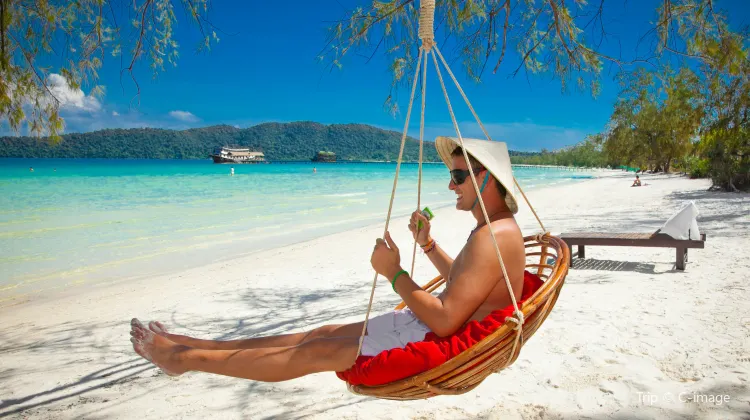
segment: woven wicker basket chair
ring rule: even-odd
[[[473,346],[442,365],[411,377],[380,386],[347,385],[351,392],[385,399],[406,400],[429,398],[438,395],[455,395],[468,392],[477,387],[486,377],[507,367],[516,360],[524,343],[533,335],[552,310],[558,297],[570,265],[570,251],[566,244],[559,238],[549,234],[517,181],[513,178],[514,185],[520,192],[541,227],[542,233],[524,238],[526,250],[526,269],[540,277],[545,282],[532,296],[519,305],[516,301],[496,239],[491,235],[495,249],[514,310],[502,326]],[[421,192],[425,99],[428,57],[432,57],[450,116],[469,171],[473,172],[463,139],[447,93],[438,61],[438,57],[488,140],[492,141],[488,133],[434,41],[433,23],[434,19],[435,0],[420,0],[419,37],[421,41],[402,138],[390,202],[386,218],[384,233],[388,231],[410,118],[420,71],[422,69],[422,99],[420,133],[420,147],[417,210],[421,208]],[[366,331],[378,277],[375,273],[357,355],[361,354],[362,344]],[[475,175],[470,176],[486,225],[490,222]],[[427,292],[433,292],[445,283],[443,278],[437,277],[423,287]],[[416,248],[416,240],[413,245],[410,275],[413,279]],[[403,308],[403,303],[397,309]]]
[[[513,363],[518,356],[523,345],[536,331],[551,311],[558,297],[569,267],[570,255],[567,245],[559,238],[548,234],[524,237],[527,260],[526,269],[546,281],[526,302],[519,306],[526,318],[520,336],[515,329],[516,323],[508,321],[500,328],[467,350],[442,365],[420,374],[382,386],[347,386],[352,393],[386,399],[403,400],[424,399],[439,395],[457,395],[471,391],[492,373],[498,372]],[[429,292],[436,291],[446,281],[439,276],[422,287]],[[395,308],[400,309],[405,306],[403,302]]]

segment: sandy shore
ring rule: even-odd
[[[691,250],[686,272],[674,270],[674,249],[594,247],[587,250],[587,260],[571,270],[556,307],[513,366],[487,379],[477,390],[466,395],[410,402],[393,402],[352,395],[333,373],[318,374],[286,383],[268,384],[198,373],[172,380],[133,353],[128,336],[130,317],[162,320],[176,332],[205,338],[227,339],[305,330],[328,323],[362,320],[373,275],[368,259],[376,237],[382,234],[382,225],[371,226],[172,275],[107,286],[47,301],[20,305],[0,311],[0,417],[156,419],[171,418],[464,418],[478,416],[484,418],[748,418],[750,411],[750,261],[747,257],[750,234],[750,195],[705,192],[710,182],[673,176],[644,175],[645,188],[629,188],[632,174],[616,174],[605,178],[532,192],[528,195],[550,231],[653,231],[687,200],[694,200],[700,211],[699,226],[709,236],[705,250]],[[433,236],[453,255],[461,248],[474,222],[470,215],[449,208],[437,211]],[[404,219],[395,219],[391,231],[401,248],[403,265],[408,267],[412,248]],[[383,280],[376,293],[375,313],[387,310],[399,300]],[[418,252],[415,277],[427,280],[437,273]],[[529,210],[523,206],[518,220],[528,234],[539,230]]]

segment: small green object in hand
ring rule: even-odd
[[[425,207],[420,213],[429,220],[433,220],[431,219],[434,218],[434,215],[428,207]],[[421,221],[419,221],[418,224],[418,229],[422,229],[423,225]]]

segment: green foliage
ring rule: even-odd
[[[90,86],[92,95],[102,95],[104,88],[96,85],[101,67],[106,56],[120,57],[122,64],[121,74],[130,75],[137,88],[138,84],[132,74],[133,67],[144,56],[148,56],[149,64],[155,75],[164,70],[165,62],[175,66],[178,55],[178,44],[173,38],[173,29],[177,22],[173,2],[181,4],[204,37],[198,49],[209,48],[211,41],[218,42],[215,32],[209,33],[210,22],[206,19],[210,0],[192,0],[185,2],[174,0],[135,0],[123,3],[101,0],[81,0],[77,1],[59,0],[0,0],[0,121],[6,120],[12,130],[18,133],[25,121],[29,132],[35,136],[49,135],[52,141],[57,141],[64,128],[64,122],[59,112],[66,98],[55,91],[50,79],[52,74],[59,74],[71,89],[76,90],[85,85]],[[59,68],[42,67],[39,62],[63,62]],[[53,48],[52,40],[65,40],[64,47]],[[130,18],[130,25],[119,26]]]
[[[725,17],[715,11],[712,2],[686,1],[677,5],[667,1],[660,10],[659,34],[662,40],[660,48],[671,51],[667,38],[671,30],[677,26],[687,44],[689,56],[698,60],[698,66],[686,67],[676,73],[669,70],[651,73],[641,70],[622,77],[623,88],[611,118],[603,148],[610,159],[618,164],[633,165],[651,169],[668,171],[672,163],[692,177],[711,177],[714,188],[732,191],[750,188],[750,131],[748,113],[750,106],[750,64],[748,60],[747,33],[734,33],[729,30]]]
[[[669,171],[673,163],[684,156],[690,150],[701,121],[702,110],[693,99],[693,90],[697,83],[697,76],[686,67],[676,73],[667,68],[661,73],[648,72],[642,69],[630,74],[621,75],[620,80],[622,90],[610,119],[609,128],[604,145],[604,150],[609,160],[618,164],[632,165],[659,171]]]
[[[520,63],[510,72],[514,76],[521,70],[531,73],[552,75],[560,80],[564,91],[572,85],[581,90],[589,90],[595,97],[600,89],[600,75],[605,63],[611,63],[622,69],[627,65],[646,63],[656,66],[664,54],[711,62],[736,72],[747,58],[740,39],[734,38],[719,10],[714,9],[714,1],[694,0],[661,0],[652,17],[653,27],[638,35],[639,50],[632,53],[633,59],[609,56],[598,50],[607,35],[603,1],[527,0],[435,0],[435,38],[441,46],[448,45],[458,54],[469,77],[478,81],[489,68],[496,74],[508,53],[516,56],[512,62]],[[318,57],[341,69],[344,56],[353,52],[370,59],[379,52],[386,56],[394,80],[386,104],[395,110],[394,90],[412,75],[420,43],[418,39],[419,6],[417,0],[365,0],[366,7],[359,6],[346,11],[345,16],[330,27],[328,41]]]
[[[750,140],[749,142],[750,132],[746,126],[738,129],[731,127],[718,127],[714,125],[706,130],[699,145],[699,149],[702,155],[708,163],[710,169],[709,173],[715,187],[731,191],[750,189]]]
[[[253,150],[262,151],[268,160],[293,160],[308,161],[320,151],[324,150],[335,154],[339,160],[397,160],[402,134],[361,124],[327,125],[311,122],[267,123],[243,129],[227,126],[217,126],[180,131],[159,129],[112,129],[80,134],[68,134],[63,136],[63,141],[57,144],[33,137],[0,137],[0,157],[31,158],[108,158],[181,159],[206,159],[215,148],[228,145],[248,146]],[[419,161],[419,141],[408,137],[404,152],[404,161]],[[436,149],[428,144],[424,148],[424,161],[440,162]]]
[[[709,178],[711,169],[709,160],[693,155],[690,156],[686,156],[678,165],[678,168],[685,173],[691,178]]]
[[[717,38],[702,42],[705,46],[702,53],[708,57],[701,68],[705,81],[696,88],[696,94],[700,96],[706,111],[700,138],[697,148],[698,154],[709,162],[709,172],[715,188],[731,191],[746,190],[750,189],[750,120],[747,116],[750,112],[750,63],[748,59],[747,34],[736,34],[726,31]]]
[[[589,5],[580,0],[567,4],[561,0],[542,1],[478,0],[436,0],[435,19],[436,37],[442,45],[449,40],[454,43],[469,77],[478,82],[490,64],[496,74],[508,50],[517,53],[519,65],[513,71],[514,76],[522,69],[534,73],[552,72],[563,82],[563,89],[572,82],[580,89],[589,89],[595,96],[599,90],[598,76],[605,61],[621,63],[616,59],[597,52],[585,37],[581,28],[603,17],[599,4]],[[318,57],[322,61],[327,61],[331,67],[341,67],[343,58],[353,51],[359,51],[360,55],[372,57],[379,51],[386,55],[393,78],[391,93],[385,103],[395,111],[394,91],[397,86],[411,77],[404,76],[413,74],[419,45],[418,38],[419,4],[414,0],[368,0],[369,7],[356,7],[346,12],[345,16],[330,27],[328,41]]]
[[[605,155],[601,149],[601,138],[598,134],[597,136],[590,136],[583,141],[573,146],[568,147],[552,152],[544,150],[540,153],[523,156],[517,155],[511,155],[511,162],[515,164],[542,165],[564,166],[587,167],[606,167],[607,163]]]

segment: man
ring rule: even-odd
[[[417,211],[411,215],[409,229],[432,263],[447,280],[446,290],[437,297],[422,290],[401,267],[399,249],[387,232],[384,241],[378,238],[370,262],[378,274],[385,276],[409,308],[371,318],[363,343],[362,355],[373,356],[385,350],[406,346],[407,342],[421,341],[430,330],[439,336],[450,336],[470,320],[480,320],[494,310],[507,306],[511,301],[490,233],[496,238],[516,300],[521,296],[525,263],[525,250],[522,236],[513,216],[518,207],[513,194],[513,179],[507,148],[505,143],[463,139],[470,158],[471,172],[456,139],[438,136],[436,143],[439,155],[452,174],[448,188],[456,193],[456,209],[471,212],[477,222],[466,244],[453,261],[430,235],[430,222]],[[171,375],[178,375],[188,371],[200,371],[261,381],[281,381],[323,371],[345,371],[355,363],[363,324],[328,325],[303,333],[227,341],[204,340],[169,333],[160,322],[151,322],[148,329],[133,318],[131,334],[135,351]],[[472,170],[491,224],[486,224],[471,176]],[[420,220],[423,227],[417,230]]]

